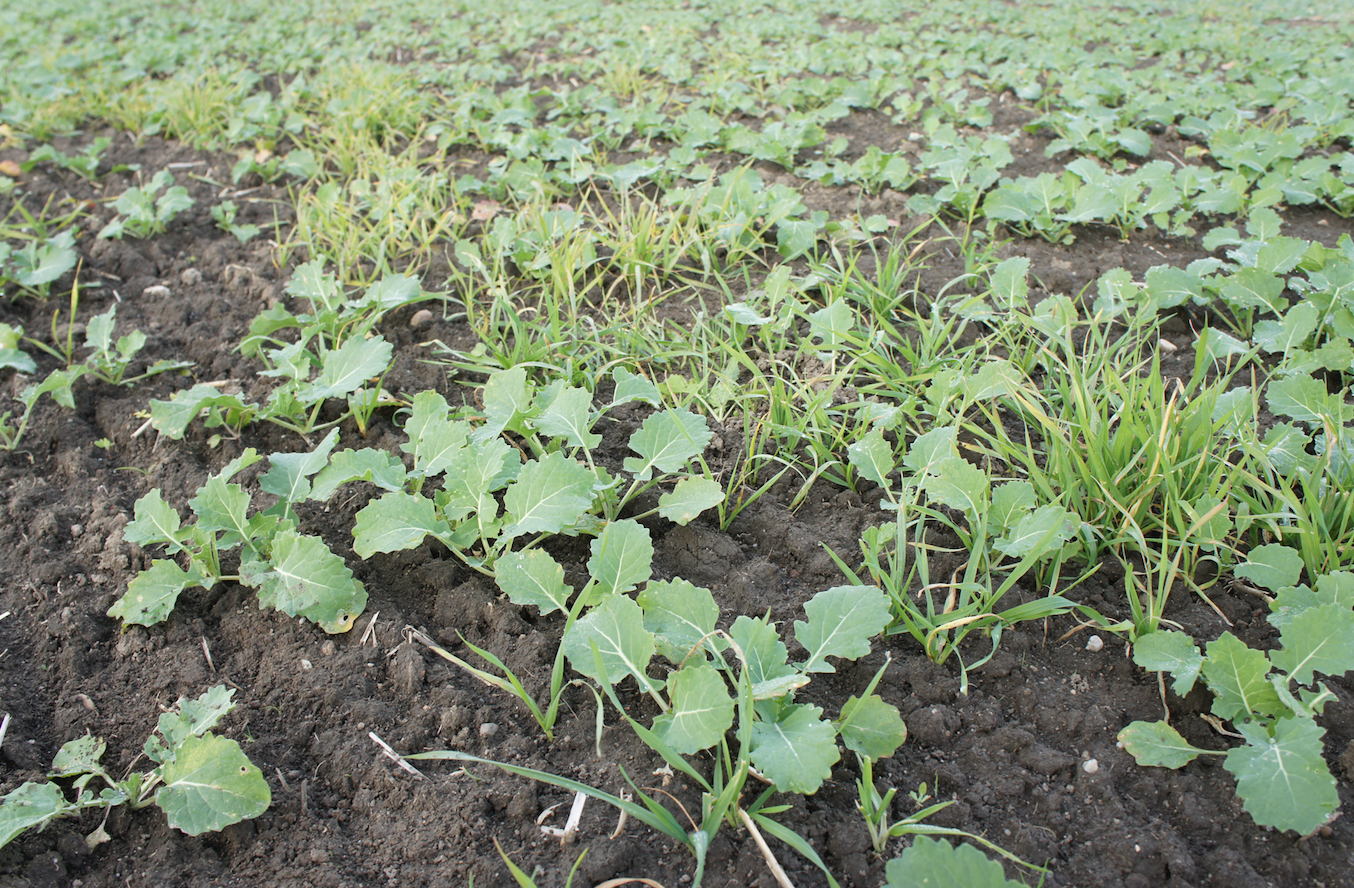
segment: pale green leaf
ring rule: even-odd
[[[906,739],[907,731],[903,720],[896,707],[886,702],[878,695],[871,695],[862,699],[852,695],[842,707],[839,723],[840,736],[844,744],[859,756],[875,761],[891,756]]]
[[[1225,632],[1221,637],[1207,645],[1207,655],[1202,671],[1205,680],[1216,696],[1212,705],[1212,713],[1223,719],[1238,719],[1251,718],[1255,714],[1274,714],[1280,707],[1278,696],[1266,678],[1271,666],[1264,653],[1251,649],[1229,632]]]
[[[628,591],[649,580],[652,575],[653,546],[648,530],[631,518],[608,523],[602,531],[590,544],[591,557],[586,565],[593,580],[591,602]]]
[[[622,366],[617,366],[612,372],[612,377],[615,384],[612,406],[617,406],[632,401],[641,401],[656,407],[661,403],[661,395],[656,385],[651,381],[634,373]]]
[[[945,460],[958,457],[958,452],[955,444],[957,429],[951,426],[934,429],[916,438],[911,444],[903,460],[904,465],[911,469],[917,476],[922,477],[932,472],[935,466]]]
[[[895,468],[893,449],[884,439],[882,428],[873,428],[859,440],[848,447],[847,452],[849,462],[865,478],[883,487],[889,487],[888,477]]]
[[[669,473],[681,470],[692,459],[704,451],[712,436],[704,418],[683,409],[668,409],[652,415],[646,419],[640,429],[632,435],[629,443],[630,449],[639,454],[640,458],[626,457],[622,466],[640,481],[648,481],[656,470],[660,473]]]
[[[1265,544],[1251,549],[1247,555],[1247,560],[1235,566],[1233,575],[1270,590],[1276,590],[1295,585],[1300,577],[1304,566],[1301,555],[1292,548],[1279,544]]]
[[[835,300],[825,307],[808,315],[810,328],[809,332],[810,338],[821,341],[813,343],[815,348],[826,350],[836,350],[849,342],[855,323],[855,315],[849,303],[840,298]]]
[[[1203,657],[1191,637],[1184,633],[1171,630],[1160,630],[1140,637],[1134,645],[1133,658],[1136,664],[1147,670],[1171,673],[1174,679],[1172,687],[1176,694],[1183,697],[1192,689],[1203,665]]]
[[[433,476],[445,470],[470,438],[471,428],[468,423],[451,420],[448,403],[438,392],[427,390],[415,396],[411,405],[411,414],[404,427],[408,440],[400,449],[414,457],[414,471],[427,476]]]
[[[567,609],[567,601],[572,590],[565,582],[563,568],[547,553],[538,548],[504,554],[495,562],[495,578],[498,586],[515,605],[535,605],[542,616]]]
[[[269,456],[270,469],[259,478],[260,489],[290,503],[300,502],[308,497],[311,491],[310,476],[315,475],[328,464],[329,455],[338,441],[339,432],[334,428],[311,452],[273,454]]]
[[[878,587],[863,585],[837,586],[818,593],[804,606],[808,621],[796,621],[794,625],[795,637],[808,653],[808,657],[801,667],[804,672],[834,672],[835,668],[825,660],[829,656],[854,659],[869,653],[870,639],[882,632],[891,619],[888,597]]]
[[[559,451],[525,463],[515,481],[507,489],[504,499],[505,509],[513,524],[502,532],[507,539],[527,533],[556,533],[576,523],[592,505],[592,487],[596,477],[590,469]]]
[[[1155,766],[1178,769],[1192,761],[1204,751],[1192,746],[1167,721],[1150,722],[1134,721],[1120,732],[1117,739],[1140,766]]]
[[[516,429],[520,421],[530,416],[533,393],[524,368],[514,367],[492,374],[487,381],[482,392],[482,401],[486,418],[485,424],[473,433],[472,440],[482,442],[498,436],[505,430]]]
[[[353,532],[355,553],[364,560],[379,552],[393,552],[413,548],[421,544],[427,535],[440,536],[451,534],[451,527],[437,516],[432,501],[421,495],[397,491],[387,493],[371,502],[357,513]]]
[[[205,410],[217,407],[223,408],[246,409],[246,405],[235,395],[224,394],[214,387],[206,384],[198,384],[187,390],[176,392],[169,401],[150,399],[151,424],[157,431],[174,440],[181,439],[190,423]]]
[[[352,336],[324,357],[320,374],[313,383],[300,389],[295,397],[303,403],[310,404],[328,398],[344,396],[362,387],[367,380],[386,373],[394,347],[380,335],[367,339]]]
[[[183,549],[181,543],[186,535],[181,529],[181,521],[179,513],[163,499],[160,490],[156,488],[139,498],[134,505],[134,520],[124,528],[124,540],[140,546],[166,545],[168,554],[174,554]]]
[[[355,579],[341,558],[329,550],[322,540],[285,529],[273,538],[270,563],[251,561],[240,564],[241,581],[258,589],[259,602],[293,616],[301,616],[319,625],[330,634],[348,631],[365,606],[367,594],[361,583]]]
[[[54,783],[27,782],[5,796],[0,804],[0,848],[27,830],[42,826],[66,813],[69,806],[59,786]]]
[[[334,455],[328,464],[314,477],[310,494],[312,500],[327,501],[341,485],[356,481],[367,481],[384,490],[391,491],[403,490],[406,478],[406,471],[400,459],[384,451],[370,448],[358,450],[346,449]]]
[[[713,746],[721,740],[733,723],[734,703],[721,673],[704,661],[684,667],[668,679],[668,692],[671,708],[654,720],[653,729],[669,746],[681,755],[690,755]]]
[[[170,826],[194,836],[211,831],[218,831],[231,824],[258,816],[266,811],[271,801],[270,790],[258,767],[253,765],[234,740],[210,735],[205,737],[189,736],[178,749],[173,761],[164,765],[160,774],[163,785],[155,794],[155,802],[165,813]]]
[[[989,516],[996,522],[996,526],[1004,529],[1009,528],[1034,509],[1036,502],[1034,487],[1028,481],[1011,481],[992,488],[992,502]]]
[[[990,480],[985,472],[962,458],[954,457],[939,461],[931,467],[932,473],[923,478],[920,486],[933,500],[947,506],[964,512],[971,517],[985,513],[988,503]]]
[[[1327,604],[1308,609],[1294,616],[1281,633],[1282,650],[1272,651],[1269,656],[1274,667],[1286,673],[1300,685],[1310,685],[1315,671],[1339,678],[1354,667],[1354,611],[1339,604]]]
[[[563,438],[573,447],[591,450],[601,444],[602,436],[591,432],[591,417],[592,395],[584,389],[575,387],[563,387],[548,405],[534,420],[535,427],[547,436]]]
[[[818,706],[790,704],[780,707],[775,720],[759,720],[752,725],[751,761],[765,777],[774,783],[778,791],[809,795],[814,793],[831,774],[831,768],[840,759],[835,730],[831,724],[821,719],[822,710]]]
[[[994,548],[1011,558],[1038,557],[1058,548],[1075,536],[1079,521],[1075,515],[1059,505],[1044,505],[1020,520],[1007,536],[994,541]]]
[[[180,698],[173,710],[161,714],[158,720],[157,729],[167,743],[167,747],[170,752],[189,736],[202,736],[217,725],[221,719],[234,708],[233,698],[234,690],[218,684],[195,699]]]
[[[747,680],[754,686],[762,683],[797,674],[798,670],[788,664],[788,654],[786,646],[781,640],[774,626],[764,618],[754,618],[741,614],[729,629],[730,639],[741,652]]]
[[[1230,749],[1223,766],[1237,778],[1237,795],[1243,800],[1245,809],[1259,825],[1294,831],[1301,835],[1308,835],[1325,823],[1340,801],[1336,784],[1323,757],[1322,737],[1326,731],[1309,718],[1281,718],[1273,723],[1274,736],[1270,737],[1264,726],[1256,723],[1237,724],[1237,728],[1248,741],[1247,745]]]
[[[504,469],[510,460],[520,459],[503,438],[495,438],[477,445],[461,448],[446,466],[446,472],[443,488],[446,494],[446,503],[443,507],[443,514],[449,521],[458,521],[477,513],[482,521],[488,522],[498,516],[498,504],[493,493],[503,486]]]
[[[724,499],[724,491],[718,483],[706,477],[688,477],[679,480],[672,491],[663,494],[659,499],[659,515],[683,527],[704,511],[720,504]]]
[[[654,634],[658,653],[674,663],[681,663],[704,638],[708,647],[714,648],[715,640],[708,637],[715,629],[719,614],[719,608],[709,590],[695,585],[684,579],[678,578],[669,581],[650,582],[636,598],[643,611],[645,628]]]
[[[54,757],[49,775],[53,777],[69,777],[98,772],[101,768],[99,761],[106,750],[106,744],[101,738],[88,734],[74,740],[66,742]]]
[[[645,671],[655,652],[654,636],[643,628],[643,613],[633,600],[623,595],[612,595],[576,622],[565,635],[561,645],[574,670],[592,679],[601,681],[592,650],[596,645],[609,681],[617,684],[627,676],[634,676],[643,691],[657,690],[662,684],[649,678]]]
[[[1003,261],[991,272],[990,279],[992,297],[997,307],[1009,311],[1028,305],[1028,282],[1027,277],[1031,259],[1025,257],[1013,257]]]
[[[122,620],[126,623],[149,626],[167,619],[181,593],[190,586],[206,586],[209,581],[201,572],[196,562],[190,562],[190,570],[184,570],[171,560],[156,560],[128,584],[127,593],[107,611],[108,616]]]
[[[216,542],[219,549],[228,549],[239,544],[249,538],[249,524],[247,512],[252,497],[238,484],[226,483],[221,475],[210,477],[189,504],[198,517],[197,528],[207,533],[222,533]]]
[[[1271,380],[1266,391],[1267,402],[1271,411],[1277,415],[1288,416],[1298,421],[1318,426],[1333,419],[1338,425],[1343,415],[1342,403],[1339,394],[1328,394],[1325,382],[1308,376],[1289,376]]]
[[[1290,308],[1281,321],[1267,320],[1257,322],[1254,327],[1253,336],[1255,342],[1266,352],[1284,354],[1302,345],[1315,330],[1320,322],[1320,312],[1312,303],[1303,301]]]
[[[888,862],[885,871],[886,883],[884,888],[1020,888],[1021,883],[1006,879],[1001,865],[987,857],[975,847],[967,844],[952,846],[948,841],[919,835],[914,838],[912,845],[903,851],[901,856]]]

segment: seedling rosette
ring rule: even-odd
[[[1225,769],[1234,775],[1244,808],[1258,824],[1308,835],[1331,819],[1339,802],[1336,783],[1323,756],[1324,729],[1315,722],[1334,695],[1314,677],[1319,673],[1339,677],[1354,668],[1354,573],[1340,572],[1319,576],[1314,589],[1297,583],[1303,564],[1293,551],[1273,543],[1251,551],[1247,562],[1237,567],[1236,575],[1275,590],[1268,621],[1280,631],[1280,648],[1267,654],[1250,648],[1229,632],[1207,645],[1203,654],[1187,634],[1164,630],[1139,639],[1133,655],[1138,666],[1173,676],[1172,688],[1179,696],[1188,693],[1200,676],[1214,696],[1211,713],[1219,719],[1230,721],[1245,744],[1221,751],[1195,747],[1166,721],[1134,722],[1119,733],[1120,743],[1141,765],[1182,768],[1200,755],[1223,755]]]
[[[262,814],[270,806],[271,792],[259,768],[252,764],[235,740],[214,735],[211,730],[233,707],[233,691],[217,685],[194,700],[180,699],[175,708],[160,715],[156,732],[146,741],[144,753],[157,767],[116,781],[99,763],[107,747],[103,740],[90,734],[65,743],[55,757],[48,776],[55,780],[71,780],[75,795],[73,802],[59,783],[25,783],[0,801],[0,848],[28,829],[41,829],[57,818],[72,816],[90,808],[108,810],[123,803],[137,809],[154,803],[165,812],[169,826],[195,837]],[[86,838],[91,847],[109,839],[102,824]],[[91,785],[96,778],[105,785],[97,793]]]

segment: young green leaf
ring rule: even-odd
[[[159,489],[155,488],[137,500],[134,506],[135,519],[124,528],[124,539],[139,546],[165,545],[168,554],[173,555],[183,549],[182,542],[190,532],[183,532],[179,513],[163,499]]]
[[[659,515],[683,527],[701,513],[723,502],[725,492],[717,482],[705,477],[689,477],[679,480],[672,491],[663,494],[659,499]]]
[[[503,554],[495,563],[495,577],[497,585],[517,605],[535,605],[542,616],[567,609],[567,601],[572,590],[565,582],[563,568],[547,553],[538,548]]]
[[[310,477],[325,468],[332,450],[338,441],[338,429],[333,429],[311,452],[273,454],[269,456],[270,470],[259,477],[260,490],[277,496],[288,504],[304,501],[311,493]]]
[[[472,434],[472,439],[477,442],[483,442],[496,437],[506,430],[515,430],[519,422],[531,415],[532,392],[524,367],[514,367],[491,375],[482,391],[483,404],[486,417],[486,423]]]
[[[1216,695],[1211,708],[1213,713],[1223,719],[1251,718],[1255,714],[1273,714],[1281,707],[1278,697],[1266,677],[1272,665],[1263,652],[1251,649],[1229,632],[1225,632],[1220,638],[1207,645],[1207,656],[1202,668],[1203,675],[1210,688]]]
[[[189,424],[206,409],[221,408],[245,411],[247,407],[237,396],[223,393],[211,385],[199,384],[187,390],[176,392],[169,401],[153,399],[149,402],[152,428],[175,441],[182,438]]]
[[[107,611],[108,616],[136,625],[150,626],[167,619],[173,609],[179,595],[190,586],[207,586],[208,580],[195,560],[190,563],[190,570],[184,570],[171,560],[157,560],[129,583],[127,593]]]
[[[638,595],[637,602],[644,611],[644,628],[654,634],[658,654],[679,665],[704,638],[708,649],[717,650],[718,641],[708,636],[714,631],[719,615],[719,609],[710,591],[679,578],[668,581],[650,582]]]
[[[528,533],[556,533],[576,523],[591,506],[593,484],[597,477],[590,469],[560,452],[554,452],[524,464],[516,480],[508,488],[504,498],[505,511],[513,523],[502,532],[502,539],[508,539]]]
[[[1007,880],[1001,866],[970,845],[952,846],[948,841],[919,835],[915,837],[911,846],[903,851],[902,855],[888,862],[885,870],[886,882],[884,888],[1019,888],[1021,883]]]
[[[535,427],[547,436],[564,438],[572,447],[592,450],[602,442],[602,436],[591,432],[591,411],[592,397],[585,389],[574,387],[563,387],[548,405],[534,420]]]
[[[648,530],[632,519],[624,519],[609,523],[590,545],[591,556],[587,564],[593,583],[592,602],[613,596],[617,593],[627,592],[648,581],[652,574],[653,545]]]
[[[404,489],[406,478],[406,470],[400,459],[384,451],[368,448],[358,450],[346,449],[334,455],[330,461],[314,478],[309,496],[311,500],[327,501],[341,485],[355,481],[367,481],[386,491],[399,491]]]
[[[761,684],[796,675],[799,671],[788,664],[788,652],[774,626],[764,618],[757,619],[741,614],[729,628],[729,636],[741,652],[748,680],[755,688]]]
[[[405,425],[405,432],[409,440],[400,447],[414,456],[414,472],[430,477],[445,471],[470,438],[471,428],[468,423],[450,420],[448,403],[439,393],[429,390],[415,395],[411,407],[411,415]]]
[[[234,706],[233,700],[234,690],[218,684],[195,699],[180,698],[173,710],[161,714],[158,720],[157,729],[166,742],[168,749],[172,750],[189,736],[202,736],[214,727]],[[165,760],[151,756],[156,762]]]
[[[332,397],[341,397],[362,387],[366,380],[384,374],[388,367],[394,346],[379,335],[368,339],[353,337],[346,340],[337,348],[325,355],[320,374],[313,383],[302,388],[297,392],[296,397],[301,403],[310,404]]]
[[[661,473],[678,472],[693,458],[704,451],[712,436],[705,419],[684,409],[669,409],[649,416],[630,440],[630,448],[641,457],[626,457],[622,466],[639,481],[648,481],[656,470]]]
[[[378,552],[394,552],[417,547],[428,535],[441,536],[450,534],[451,527],[437,515],[432,501],[421,495],[398,491],[387,493],[371,502],[357,513],[353,531],[355,554],[365,559]]]
[[[1237,565],[1234,569],[1235,576],[1248,580],[1266,589],[1277,590],[1295,585],[1300,577],[1304,565],[1301,555],[1292,548],[1279,544],[1265,544],[1251,549],[1247,556],[1247,561]]]
[[[291,616],[303,616],[331,634],[347,632],[366,605],[367,593],[338,555],[333,554],[320,538],[302,535],[292,530],[283,530],[273,537],[270,562],[246,561],[241,564],[240,575],[243,582],[258,589],[259,603],[278,609]]]
[[[1339,421],[1343,418],[1343,402],[1339,394],[1328,394],[1325,382],[1311,377],[1294,375],[1275,379],[1268,384],[1266,391],[1268,406],[1274,414],[1291,417],[1295,420],[1319,427],[1324,423],[1332,420]]]
[[[1039,508],[1021,519],[1008,535],[995,541],[994,548],[1011,558],[1022,558],[1032,555],[1041,555],[1058,548],[1075,536],[1079,522],[1078,517],[1061,506],[1050,504]]]
[[[1257,824],[1309,834],[1325,823],[1339,802],[1336,784],[1323,757],[1322,737],[1326,731],[1309,718],[1279,718],[1273,725],[1273,736],[1259,723],[1242,723],[1235,725],[1249,743],[1229,750],[1223,766],[1236,777],[1238,795]]]
[[[993,488],[991,509],[989,515],[1001,529],[1009,529],[1035,508],[1036,500],[1034,488],[1028,481],[1010,481]]]
[[[883,429],[873,428],[862,439],[848,446],[847,451],[849,462],[864,478],[886,488],[890,485],[888,477],[895,468],[893,449],[883,438]]]
[[[891,756],[906,739],[907,733],[905,724],[896,707],[885,702],[880,696],[872,694],[864,698],[850,697],[842,707],[839,722],[839,731],[843,743],[859,756],[875,761]]]
[[[268,809],[271,799],[270,789],[260,770],[248,759],[235,740],[209,735],[204,737],[192,736],[185,738],[173,761],[164,765],[159,773],[164,785],[156,792],[155,803],[166,813],[169,825],[193,836],[221,829],[231,824],[258,816]]]
[[[654,720],[653,731],[679,754],[690,755],[716,745],[732,725],[735,705],[721,673],[708,663],[701,662],[684,667],[669,678],[667,690],[672,707]]]
[[[1354,668],[1354,611],[1339,604],[1328,604],[1308,609],[1294,616],[1281,633],[1282,650],[1270,651],[1269,657],[1274,667],[1288,674],[1291,679],[1302,685],[1310,685],[1316,671],[1337,677]]]
[[[1205,751],[1192,746],[1166,721],[1151,722],[1135,721],[1121,731],[1117,738],[1125,750],[1133,756],[1140,766],[1159,766],[1174,769],[1183,767]]]
[[[655,652],[654,636],[643,628],[643,613],[633,600],[623,595],[612,595],[574,624],[561,642],[566,656],[576,671],[595,680],[601,680],[592,651],[595,643],[610,681],[618,683],[627,675],[634,676],[642,690],[649,692],[661,688],[661,682],[649,678],[645,671]]]
[[[59,785],[52,783],[26,782],[5,796],[0,804],[0,848],[7,844],[20,834],[34,827],[40,827],[64,814],[69,807]]]
[[[955,443],[956,439],[957,429],[951,426],[934,429],[920,436],[913,441],[903,459],[903,464],[912,470],[919,478],[931,473],[939,463],[950,458],[958,458],[958,451]]]
[[[1171,688],[1182,698],[1192,689],[1203,665],[1203,658],[1190,635],[1172,630],[1160,630],[1140,637],[1134,646],[1133,655],[1134,663],[1147,670],[1171,672],[1174,680]]]
[[[634,373],[622,366],[617,366],[612,373],[615,389],[611,406],[616,406],[633,401],[641,401],[656,407],[661,403],[661,395],[656,385],[651,381]]]
[[[481,520],[487,522],[497,517],[498,505],[493,493],[507,483],[504,473],[509,464],[519,465],[520,456],[501,438],[495,438],[476,446],[464,447],[457,451],[447,465],[443,489],[446,495],[446,502],[442,508],[443,516],[450,521],[460,521],[472,514],[478,514]]]
[[[102,771],[99,761],[106,750],[106,742],[95,736],[87,734],[74,740],[66,742],[54,757],[49,775],[53,777],[70,777]]]
[[[959,457],[951,457],[939,461],[931,466],[931,472],[922,479],[920,486],[929,496],[939,503],[964,512],[972,517],[983,514],[987,507],[990,483],[988,476],[983,470]]]
[[[788,704],[779,707],[773,719],[763,719],[753,723],[750,758],[761,773],[775,784],[777,790],[808,795],[814,793],[831,774],[831,768],[841,758],[836,743],[836,732],[831,724],[821,719],[822,710],[815,705]]]
[[[794,622],[795,637],[808,653],[808,658],[800,668],[805,672],[835,672],[835,668],[825,660],[829,656],[854,659],[869,653],[871,638],[883,631],[891,619],[887,595],[876,586],[853,585],[834,587],[819,593],[804,606],[808,620]]]

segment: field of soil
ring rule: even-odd
[[[108,740],[105,762],[114,775],[134,766],[161,710],[223,682],[239,704],[223,726],[268,778],[273,805],[259,818],[195,839],[169,828],[157,809],[114,813],[105,826],[112,840],[90,850],[83,838],[99,824],[94,815],[24,836],[0,852],[2,888],[201,886],[365,888],[512,884],[495,842],[543,888],[561,887],[584,848],[575,886],[640,876],[670,888],[689,884],[693,861],[684,850],[594,801],[570,845],[542,834],[537,816],[560,805],[545,823],[561,826],[572,795],[491,769],[420,762],[421,778],[401,770],[368,735],[403,753],[453,748],[570,777],[616,793],[625,789],[621,767],[642,787],[662,787],[690,811],[700,802],[693,788],[660,773],[661,760],[612,715],[596,746],[594,697],[578,687],[567,691],[556,742],[549,744],[525,708],[407,639],[410,626],[469,658],[461,639],[492,651],[542,688],[563,622],[514,605],[438,545],[362,560],[352,556],[352,520],[374,489],[360,484],[327,506],[302,511],[304,527],[345,557],[371,598],[353,631],[338,636],[258,605],[251,591],[232,583],[186,593],[166,624],[124,629],[105,613],[152,556],[122,538],[136,498],[157,487],[170,503],[186,503],[209,476],[250,446],[262,453],[306,450],[316,442],[260,423],[214,445],[198,422],[181,442],[161,440],[144,423],[148,402],[200,381],[232,380],[258,398],[258,366],[233,351],[256,314],[282,298],[291,271],[262,237],[242,246],[208,217],[234,160],[150,138],[138,143],[113,132],[108,164],[177,165],[198,205],[150,240],[96,240],[112,209],[95,204],[78,245],[82,285],[81,318],[117,305],[119,328],[146,331],[146,355],[193,361],[194,369],[130,386],[77,385],[73,412],[44,399],[20,448],[0,458],[0,705],[10,717],[0,764],[4,790],[43,776],[60,744],[88,731]],[[1209,749],[1228,746],[1201,717],[1212,698],[1200,687],[1181,700],[1128,660],[1122,640],[1105,633],[1099,650],[1070,615],[1014,629],[961,695],[957,667],[931,664],[907,635],[877,639],[868,658],[815,680],[807,698],[839,701],[860,692],[887,656],[893,659],[877,691],[906,719],[910,737],[896,755],[875,766],[878,783],[899,788],[898,815],[913,809],[906,794],[924,782],[936,799],[956,801],[931,822],[980,834],[1048,871],[1047,888],[1343,888],[1354,885],[1354,821],[1344,816],[1306,839],[1257,827],[1241,809],[1233,778],[1208,756],[1179,771],[1138,767],[1115,738],[1130,721],[1170,717],[1192,743]],[[750,506],[727,528],[644,519],[655,542],[655,577],[681,577],[713,589],[725,625],[740,613],[793,621],[812,594],[844,581],[823,547],[853,555],[863,528],[885,519],[867,482],[858,494],[821,482],[794,512],[786,482]],[[1030,256],[1032,278],[1053,291],[1075,293],[1109,268],[1181,264],[1205,254],[1195,239],[1085,232],[1070,246],[1018,240],[1000,254]],[[872,852],[857,806],[855,766],[843,759],[822,791],[794,803],[784,822],[808,839],[843,886],[877,888],[885,860]],[[409,308],[386,317],[379,330],[397,349],[385,386],[396,394],[436,389],[458,404],[469,390],[430,359],[432,339],[466,349],[474,338],[463,322],[434,316],[412,327]],[[1275,639],[1263,600],[1220,582],[1209,604],[1181,589],[1165,616],[1187,626],[1201,643],[1227,629],[1261,650]],[[716,888],[776,885],[751,837],[726,827],[710,849],[704,884]],[[1354,801],[1354,682],[1332,679],[1324,742],[1347,811]],[[131,179],[116,172],[94,187],[69,173],[41,166],[22,180],[29,194],[92,199],[120,193]],[[1071,594],[1113,619],[1125,616],[1122,567],[1108,563]],[[36,334],[68,321],[62,299],[0,303],[0,320]],[[288,223],[286,190],[243,181],[240,222]],[[626,407],[603,427],[602,462],[618,465],[645,412]],[[385,410],[362,437],[351,421],[340,427],[342,446],[398,449],[402,436]],[[1313,211],[1292,213],[1288,233],[1333,243],[1349,222]],[[771,839],[794,886],[826,886],[822,873]],[[1162,371],[1192,367],[1190,317],[1181,315],[1165,328],[1180,347]],[[570,540],[551,549],[571,580],[582,575],[586,544]],[[714,424],[713,463],[734,457],[742,431]],[[939,287],[957,273],[937,251],[921,287]],[[904,198],[887,192],[867,209],[897,216]],[[27,381],[7,372],[0,385],[12,397]],[[434,264],[422,284],[435,291],[446,282]],[[814,206],[858,199],[810,192]],[[652,716],[652,704],[630,695],[631,712]],[[1027,871],[1008,865],[1008,876],[1036,883]],[[239,479],[254,486],[257,465]]]

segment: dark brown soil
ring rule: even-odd
[[[248,446],[262,453],[303,449],[299,437],[261,424],[213,447],[198,423],[180,443],[138,433],[148,401],[201,380],[234,379],[251,391],[258,367],[232,351],[255,314],[281,295],[290,270],[276,265],[266,235],[244,246],[217,228],[208,213],[234,160],[152,140],[136,145],[120,134],[108,159],[153,171],[175,162],[197,204],[154,240],[96,241],[112,210],[99,204],[84,225],[82,283],[80,321],[118,302],[120,330],[141,327],[149,337],[146,355],[196,361],[192,373],[122,388],[79,384],[73,412],[44,400],[20,449],[0,459],[0,707],[11,716],[0,759],[0,791],[42,777],[59,745],[88,731],[108,740],[107,766],[117,774],[133,765],[162,708],[223,682],[235,687],[238,706],[224,724],[270,781],[273,807],[257,819],[196,839],[168,828],[156,809],[112,816],[109,842],[89,852],[83,838],[99,821],[62,822],[0,850],[0,886],[410,886],[511,885],[494,840],[544,888],[562,886],[576,857],[587,848],[577,886],[620,876],[649,877],[671,888],[688,883],[693,863],[684,850],[631,822],[615,838],[616,812],[591,802],[572,846],[541,835],[536,815],[569,795],[483,767],[468,773],[426,762],[422,781],[398,769],[367,736],[372,731],[400,752],[459,749],[572,777],[616,793],[625,788],[618,765],[644,786],[658,786],[661,761],[612,716],[596,753],[592,694],[570,690],[555,743],[548,743],[524,708],[403,638],[411,624],[465,655],[457,633],[506,659],[539,690],[559,640],[561,623],[513,606],[469,570],[428,547],[362,561],[351,553],[351,526],[367,494],[349,493],[303,514],[305,526],[343,554],[372,597],[355,630],[338,637],[259,606],[250,591],[229,583],[185,595],[168,623],[125,631],[104,613],[152,556],[122,539],[135,500],[153,487],[182,505],[212,473]],[[1308,839],[1261,829],[1241,809],[1231,776],[1208,756],[1178,771],[1139,768],[1114,740],[1127,722],[1161,716],[1156,680],[1135,667],[1113,636],[1095,653],[1069,617],[1011,631],[962,696],[955,664],[935,666],[906,635],[879,642],[870,658],[814,681],[809,696],[832,711],[864,686],[888,653],[894,660],[878,691],[904,713],[911,737],[875,778],[900,790],[897,815],[913,810],[907,793],[925,781],[937,798],[957,800],[933,822],[978,833],[1051,870],[1045,886],[1245,888],[1354,885],[1354,821],[1345,816]],[[786,508],[797,489],[784,483],[745,511],[728,530],[652,522],[658,576],[680,576],[713,589],[727,622],[744,612],[792,621],[812,594],[843,581],[822,546],[854,554],[861,529],[882,518],[876,499],[820,484],[795,513]],[[1108,268],[1186,262],[1202,254],[1196,243],[1083,230],[1070,247],[1025,240],[1003,247],[1003,255],[1027,254],[1044,288],[1075,294]],[[855,765],[842,762],[818,795],[797,799],[784,821],[811,841],[843,886],[879,886],[884,876],[856,810]],[[399,354],[386,386],[404,392],[456,387],[418,342],[471,342],[464,325],[440,318],[415,331],[408,310],[388,317],[381,330]],[[705,883],[713,888],[774,884],[750,836],[726,827],[711,847]],[[1354,683],[1334,679],[1325,744],[1346,808],[1354,802]],[[1244,641],[1262,646],[1272,639],[1262,601],[1219,584],[1212,599]],[[127,175],[107,176],[100,193],[72,175],[43,166],[20,183],[40,202],[49,193],[84,200],[122,192]],[[1199,690],[1183,700],[1167,696],[1174,722],[1195,744],[1218,749],[1228,744],[1203,722],[1208,696]],[[1125,612],[1122,572],[1108,563],[1074,594],[1112,618]],[[1167,613],[1204,641],[1226,628],[1213,608],[1182,590]],[[289,221],[286,188],[264,186],[238,199],[242,222]],[[64,302],[0,302],[0,321],[43,332]],[[353,426],[341,428],[345,445],[396,448],[401,436],[383,415],[363,442]],[[771,841],[795,886],[822,886],[825,879],[787,848]],[[1349,223],[1311,214],[1294,233],[1331,242]],[[959,272],[938,252],[921,286],[935,289]],[[608,429],[605,449],[621,447],[638,418],[628,415]],[[840,214],[857,210],[860,197],[811,195]],[[901,214],[904,196],[885,194],[868,211]],[[668,790],[690,810],[700,802],[697,793],[677,780]],[[4,394],[13,395],[26,381],[5,377]]]

